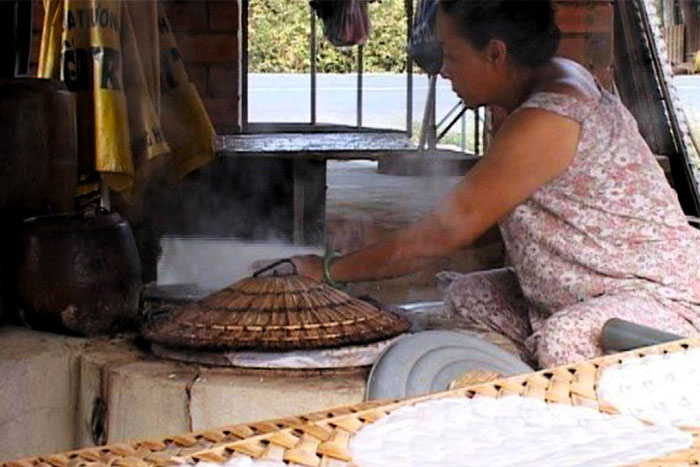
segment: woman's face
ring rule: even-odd
[[[453,90],[468,107],[472,108],[489,103],[493,86],[494,72],[493,62],[488,59],[488,47],[481,51],[477,49],[458,34],[455,21],[439,8],[437,19],[438,37],[442,45],[443,57],[443,62],[440,74],[451,82]]]

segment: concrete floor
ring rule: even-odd
[[[97,444],[110,444],[136,439],[150,439],[243,422],[269,419],[358,403],[363,400],[367,370],[304,377],[203,366],[158,359],[133,345],[131,337],[82,339],[38,332],[6,325],[0,329],[0,372],[3,376],[3,390],[0,394],[0,462],[70,450]]]

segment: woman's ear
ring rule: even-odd
[[[505,66],[507,61],[507,56],[508,52],[506,43],[499,39],[491,39],[486,47],[486,56],[488,61],[493,65],[499,67]]]

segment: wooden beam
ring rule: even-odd
[[[640,131],[653,153],[668,155],[675,187],[685,214],[696,215],[700,214],[699,202],[694,177],[690,170],[686,152],[677,122],[673,120],[672,103],[667,102],[668,95],[653,37],[645,18],[644,6],[641,0],[616,0],[615,5],[615,80],[621,99],[636,119]]]

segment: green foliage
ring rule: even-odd
[[[249,71],[266,73],[303,72],[310,73],[310,20],[311,10],[307,0],[249,0]],[[406,55],[405,50],[407,29],[404,5],[404,0],[384,0],[369,4],[369,12],[372,29],[369,39],[364,47],[364,71],[369,72],[404,72],[406,65]],[[322,21],[317,18],[317,51],[316,64],[318,73],[348,73],[356,70],[357,47],[341,50],[331,45],[323,35]]]
[[[309,68],[308,56],[302,52],[308,49],[308,40],[310,28],[309,21],[309,8],[304,0],[251,0],[249,4],[249,18],[248,59],[250,72],[284,72],[291,71],[308,72]]]
[[[406,55],[407,31],[406,16],[404,6],[404,0],[384,0],[379,3],[372,3],[369,7],[372,30],[370,37],[364,48],[364,63],[366,71],[379,72],[404,72],[406,67]]]

